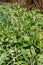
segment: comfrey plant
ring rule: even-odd
[[[27,8],[20,8],[19,4],[15,3],[17,4],[9,4],[5,6],[2,6],[1,4],[0,9],[0,65],[43,65],[43,14],[37,13],[39,12],[35,9],[32,9],[30,13],[30,9],[28,12],[26,9]]]

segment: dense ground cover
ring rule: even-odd
[[[25,11],[27,10],[23,8],[19,8],[21,7],[17,4],[12,4],[14,5],[9,4],[5,6],[0,6],[0,65],[43,65],[43,14],[38,13],[38,11],[34,9],[30,12],[31,11]]]

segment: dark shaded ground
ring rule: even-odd
[[[4,1],[0,2],[0,5],[4,5],[9,3],[7,2],[2,2]]]

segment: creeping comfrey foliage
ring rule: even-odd
[[[43,65],[43,14],[38,13],[38,11],[34,9],[31,10],[31,13],[30,11],[26,11],[26,9],[24,8],[20,8],[19,4],[15,3],[17,4],[9,4],[5,6],[0,6],[0,65]]]

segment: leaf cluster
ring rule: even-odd
[[[31,13],[30,11],[26,11],[26,9],[24,8],[20,8],[19,4],[15,3],[17,4],[9,4],[5,6],[0,6],[0,65],[43,65],[43,14],[37,13],[39,12],[35,9],[31,10]]]

